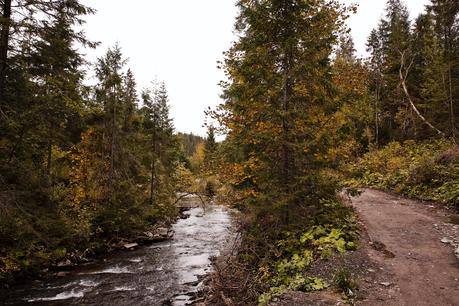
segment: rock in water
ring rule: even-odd
[[[166,238],[169,237],[169,229],[167,228],[158,228],[156,232],[156,236],[162,237]]]
[[[55,275],[58,277],[64,277],[68,275],[68,273],[66,272],[60,271],[62,272],[59,272]]]
[[[68,259],[64,260],[66,261],[62,261],[57,264],[57,267],[63,269],[70,268],[74,266],[74,264]]]
[[[160,228],[152,229],[154,230],[144,232],[143,235],[139,236],[136,241],[143,243],[147,243],[160,242],[171,239],[173,235],[173,231],[171,229],[164,227],[158,227]]]
[[[129,244],[125,244],[123,247],[127,249],[131,249],[138,246],[138,244],[136,243],[127,243]]]

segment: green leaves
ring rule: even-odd
[[[337,270],[334,275],[333,279],[335,286],[341,290],[346,296],[348,296],[352,295],[354,290],[358,289],[358,285],[354,279],[354,278],[351,272],[348,268],[344,267]]]
[[[459,172],[459,160],[456,146],[448,141],[439,141],[421,144],[411,141],[403,143],[393,142],[379,150],[373,150],[366,154],[355,164],[348,167],[344,170],[348,178],[345,183],[352,186],[368,186],[392,190],[409,196],[427,200],[439,201],[456,206],[459,202],[459,186],[458,182]]]
[[[276,272],[280,275],[285,275],[292,272],[300,272],[302,271],[313,262],[313,252],[309,250],[305,250],[300,254],[295,254],[289,259],[285,259],[280,262],[276,267]]]
[[[282,285],[270,288],[269,292],[260,295],[258,302],[259,302],[259,305],[265,305],[269,303],[274,297],[283,295],[287,290],[297,290],[306,292],[315,291],[319,291],[328,288],[328,284],[323,280],[319,278],[315,277],[305,277],[300,274],[296,274],[294,278],[289,279],[289,285]]]
[[[322,226],[314,226],[308,231],[302,235],[300,239],[301,243],[308,245],[309,244],[315,247],[319,251],[321,255],[326,256],[331,255],[333,250],[343,253],[347,250],[355,249],[355,243],[351,241],[346,242],[344,238],[344,234],[342,230],[335,228],[326,228]]]
[[[269,280],[269,290],[259,297],[259,304],[263,305],[269,302],[273,297],[282,295],[285,291],[289,290],[312,291],[325,289],[329,285],[323,280],[316,277],[308,276],[308,269],[320,256],[324,259],[336,253],[342,253],[347,251],[356,249],[356,238],[357,238],[355,221],[349,210],[345,210],[342,205],[334,200],[322,200],[320,205],[321,209],[317,213],[316,218],[316,223],[311,224],[308,230],[304,232],[283,232],[284,239],[277,241],[276,257],[270,259],[273,261],[266,261],[262,267],[258,271],[263,281]]]

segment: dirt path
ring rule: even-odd
[[[356,303],[363,305],[404,305],[408,306],[433,305],[459,305],[459,260],[454,253],[454,249],[459,244],[459,225],[454,225],[454,217],[443,210],[431,205],[403,198],[384,192],[366,189],[361,195],[352,199],[352,203],[359,215],[368,236],[363,241],[363,250],[379,270],[372,269],[368,270],[376,275],[366,280],[369,284],[366,289],[367,293],[365,299]]]

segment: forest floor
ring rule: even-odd
[[[440,204],[421,202],[409,199],[390,193],[363,188],[361,195],[350,199],[357,212],[362,226],[362,235],[359,249],[315,264],[310,273],[331,279],[333,272],[340,267],[346,267],[352,272],[359,287],[353,294],[349,302],[356,305],[404,305],[408,306],[437,305],[459,305],[459,255],[454,253],[459,251],[459,216],[443,208]],[[314,293],[289,292],[270,305],[340,305],[344,303],[342,295],[331,290]]]

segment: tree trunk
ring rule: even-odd
[[[0,39],[0,101],[3,101],[4,97],[5,86],[6,74],[7,62],[9,42],[10,31],[11,21],[11,0],[4,0],[2,17]]]
[[[26,131],[26,128],[23,124],[21,129],[22,130],[18,133],[19,137],[18,139],[14,141],[14,145],[11,150],[9,154],[8,162],[6,163],[10,164],[15,156],[17,148],[22,144],[24,135]]]
[[[448,69],[449,85],[449,105],[450,111],[449,109],[450,116],[451,132],[452,138],[455,143],[456,139],[455,120],[454,108],[453,91],[452,81],[451,64],[450,62]]]
[[[111,132],[110,153],[110,160],[108,184],[109,186],[109,193],[112,193],[114,174],[114,167],[115,151],[116,129],[116,106],[117,100],[116,95],[115,93],[112,108]],[[110,194],[109,197],[110,199]]]
[[[290,176],[289,165],[290,163],[289,158],[290,158],[289,154],[289,150],[287,142],[288,142],[288,133],[289,135],[287,119],[285,117],[288,110],[288,99],[286,93],[284,89],[283,107],[283,111],[282,126],[283,133],[282,154],[282,162],[283,160],[282,169],[282,173],[283,177],[282,179],[287,190],[290,182]]]
[[[379,118],[378,103],[380,99],[380,95],[381,87],[380,80],[377,80],[378,83],[376,91],[376,98],[374,102],[374,114],[375,134],[375,143],[378,148],[379,146]]]
[[[156,134],[156,125],[154,122],[152,137],[152,152],[151,171],[150,194],[150,204],[154,206],[154,195],[156,176],[156,141],[157,143]]]
[[[288,116],[290,108],[290,93],[291,89],[290,78],[290,71],[291,55],[288,50],[285,55],[283,66],[284,73],[283,80],[282,116],[282,130],[283,134],[282,141],[282,179],[284,192],[289,194],[291,190],[292,178],[292,168],[293,158],[289,143],[290,141],[290,133],[289,120]],[[287,225],[290,221],[290,215],[291,205],[290,200],[284,209],[284,221]]]
[[[290,70],[290,58],[286,56],[284,63],[284,76],[283,87],[282,110],[282,130],[283,134],[282,149],[282,173],[283,177],[282,179],[284,187],[287,192],[290,188],[291,180],[291,168],[292,158],[289,146],[290,137],[289,124],[287,116],[289,112],[290,107],[289,103],[290,95],[290,80],[289,76]]]
[[[52,187],[52,150],[53,140],[52,142],[54,125],[52,121],[51,121],[49,125],[48,137],[47,148],[47,164],[46,169],[47,183],[47,187],[50,188]]]

